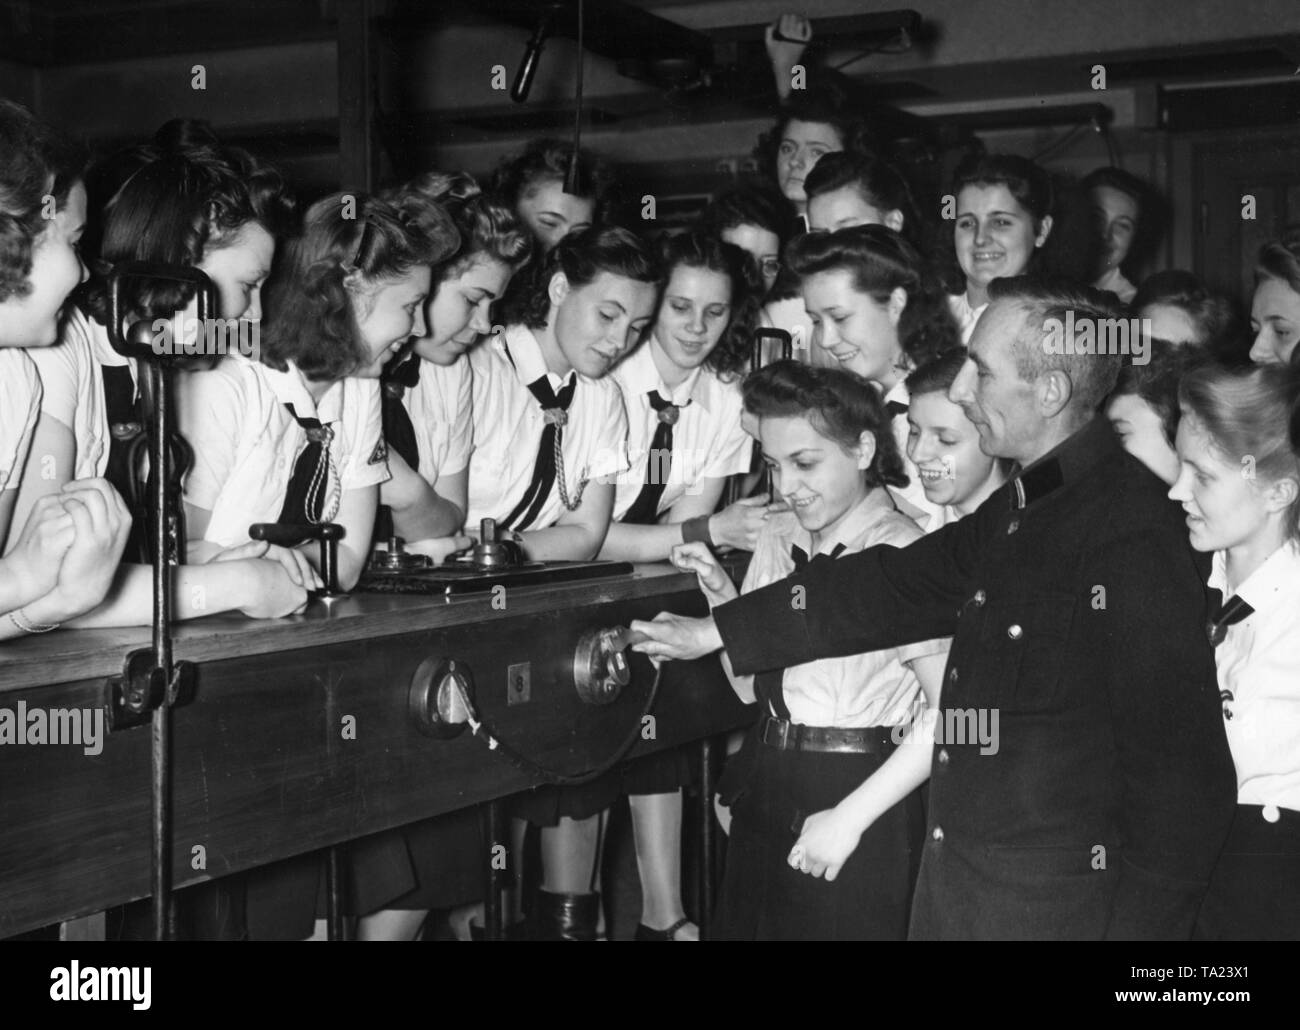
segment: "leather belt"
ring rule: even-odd
[[[762,744],[782,750],[828,753],[886,755],[894,750],[893,727],[843,728],[809,726],[765,716],[759,725],[759,739]]]

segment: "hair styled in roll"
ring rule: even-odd
[[[392,205],[368,195],[337,193],[319,200],[306,213],[302,234],[289,242],[267,289],[262,361],[283,372],[291,359],[307,378],[319,381],[342,379],[367,363],[368,357],[360,337],[357,314],[355,278],[371,289],[403,276],[419,265],[431,265],[447,252],[430,240],[416,223],[404,218]]]
[[[31,291],[32,254],[37,241],[52,223],[47,216],[46,196],[53,196],[56,211],[64,206],[71,188],[81,177],[85,162],[85,151],[58,135],[17,104],[0,99],[0,301],[27,296]]]
[[[490,192],[513,209],[546,183],[567,183],[574,152],[572,142],[553,138],[540,138],[529,142],[523,151],[502,160],[490,180]],[[614,176],[608,164],[588,150],[580,149],[577,156],[574,195],[594,201],[594,223],[608,222],[614,201]]]
[[[113,265],[133,260],[196,267],[208,252],[230,245],[244,226],[255,223],[277,238],[290,230],[295,205],[278,172],[241,149],[221,145],[206,123],[177,119],[162,125],[151,144],[126,150],[91,170],[88,178],[94,211],[90,246],[96,251],[92,277],[82,289],[81,304],[100,323],[107,322],[108,298],[107,276]],[[184,307],[194,295],[193,285],[130,280],[123,285],[123,310],[132,316],[167,315]]]
[[[566,235],[551,251],[544,265],[538,266],[538,274],[529,278],[527,290],[512,300],[508,296],[505,314],[508,322],[522,324],[531,329],[544,328],[550,310],[549,283],[557,272],[563,272],[571,288],[587,286],[604,273],[662,287],[664,275],[661,263],[653,249],[637,235],[620,227],[593,227]]]
[[[828,125],[834,129],[840,141],[842,150],[857,154],[874,154],[879,150],[878,141],[843,90],[831,83],[821,83],[804,90],[794,90],[780,108],[777,120],[771,128],[760,135],[752,154],[760,170],[769,177],[775,177],[777,158],[782,140],[791,121]]]
[[[1300,414],[1300,371],[1288,366],[1258,365],[1235,368],[1209,364],[1188,370],[1180,383],[1178,395],[1183,417],[1193,417],[1202,425],[1227,465],[1244,468],[1243,459],[1250,456],[1256,478],[1272,483],[1291,477],[1300,488],[1300,455],[1291,440]],[[1288,539],[1300,543],[1300,489],[1286,513],[1285,528]]]
[[[428,172],[381,196],[412,216],[418,216],[420,200],[435,205],[447,215],[457,239],[456,247],[434,269],[434,284],[456,277],[480,260],[496,261],[506,266],[513,274],[529,263],[534,253],[533,239],[524,225],[509,207],[483,193],[475,180],[467,174]],[[438,230],[426,228],[426,235]]]
[[[941,392],[946,394],[956,380],[968,357],[966,348],[958,346],[941,352],[919,366],[906,377],[905,384],[909,397],[913,397],[928,393]]]
[[[870,432],[876,440],[875,454],[864,476],[868,487],[886,486],[905,487],[909,479],[879,392],[862,377],[842,369],[810,365],[794,360],[778,360],[748,375],[741,386],[745,410],[758,418],[781,417],[804,417],[820,433],[847,451],[856,446],[863,432]]]
[[[716,236],[724,231],[752,225],[775,234],[782,247],[795,232],[795,219],[786,200],[769,180],[750,177],[736,182],[714,195],[699,216],[696,226],[699,230]]]
[[[870,297],[878,304],[887,304],[894,289],[902,288],[907,296],[907,303],[900,317],[897,329],[900,346],[913,366],[921,365],[943,351],[960,345],[960,334],[942,287],[916,249],[899,234],[882,225],[863,225],[832,232],[811,232],[796,238],[787,250],[787,264],[802,282],[814,274],[839,270],[850,272],[855,290]]]
[[[752,336],[759,320],[762,285],[757,281],[750,256],[739,248],[702,232],[687,232],[665,237],[660,241],[659,256],[664,272],[664,283],[670,282],[674,270],[679,267],[705,269],[725,276],[730,284],[730,311],[728,323],[718,343],[705,361],[705,365],[721,377],[730,380],[742,374],[748,365]]]
[[[920,220],[909,185],[900,172],[891,165],[870,155],[842,151],[824,155],[808,173],[804,183],[805,192],[810,201],[815,197],[847,187],[856,190],[867,203],[883,212],[898,210],[903,216],[902,235],[911,242],[916,241],[920,226]]]

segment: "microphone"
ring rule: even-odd
[[[542,12],[536,29],[526,48],[511,89],[511,99],[517,103],[523,103],[527,100],[545,42],[550,33],[552,21],[560,5],[551,4]]]

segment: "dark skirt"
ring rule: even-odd
[[[919,795],[916,791],[885,813],[869,828],[833,883],[792,869],[786,860],[808,815],[834,807],[879,768],[885,756],[785,751],[759,744],[753,733],[727,769],[732,817],[725,872],[711,934],[716,939],[749,940],[904,940],[924,827]]]
[[[618,799],[622,791],[622,768],[617,766],[588,783],[576,786],[543,785],[510,798],[509,807],[512,815],[541,827],[557,826],[561,818],[584,819],[606,810]]]
[[[1202,905],[1195,932],[1196,939],[1230,941],[1259,940],[1300,940],[1300,812],[1281,808],[1278,822],[1267,822],[1259,805],[1239,805]]]

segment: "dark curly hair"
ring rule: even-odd
[[[856,111],[844,91],[831,83],[821,83],[808,89],[793,91],[779,110],[777,120],[772,127],[760,135],[752,155],[760,171],[768,177],[775,178],[776,162],[781,142],[790,122],[795,121],[830,125],[839,137],[844,151],[857,154],[876,154],[880,148],[876,135]]]
[[[317,201],[306,213],[302,234],[290,242],[268,286],[262,356],[263,363],[282,371],[292,359],[307,378],[319,381],[342,379],[364,365],[367,361],[347,280],[354,275],[371,284],[403,276],[419,265],[432,265],[442,251],[422,233],[419,225],[404,218],[392,205],[365,194],[336,193]]]
[[[71,187],[81,178],[86,156],[81,148],[63,139],[20,106],[0,99],[0,301],[27,296],[31,290],[32,253],[37,240],[51,224],[46,217],[46,196],[54,197],[56,211],[65,205]]]
[[[521,199],[546,182],[565,183],[574,154],[572,142],[553,138],[540,138],[530,142],[522,152],[503,159],[493,174],[490,183],[490,192],[514,210]],[[578,196],[592,199],[594,204],[594,223],[601,224],[609,221],[616,201],[614,174],[607,163],[587,150],[579,150],[577,157],[575,191]]]
[[[664,271],[665,282],[670,281],[673,272],[678,266],[706,269],[726,276],[730,284],[731,293],[729,321],[718,343],[705,361],[705,365],[727,381],[739,377],[747,369],[753,331],[758,326],[762,289],[761,282],[757,281],[750,257],[744,251],[709,234],[692,231],[664,237],[660,242],[660,258]]]
[[[847,370],[809,365],[795,360],[778,360],[748,375],[743,382],[742,391],[745,410],[756,417],[804,417],[822,434],[846,449],[856,446],[863,432],[868,431],[876,438],[875,454],[864,478],[869,487],[885,486],[904,487],[910,482],[891,427],[891,423],[878,391],[865,379]]]
[[[917,250],[904,237],[884,226],[864,224],[832,233],[814,232],[795,238],[787,253],[787,263],[801,281],[817,273],[840,269],[850,271],[855,290],[871,297],[877,304],[887,304],[894,288],[902,288],[907,296],[907,303],[901,315],[897,329],[900,346],[914,368],[941,352],[960,345],[960,333],[951,313],[946,294]]]
[[[504,313],[508,322],[522,324],[531,329],[544,328],[550,310],[549,283],[557,272],[563,272],[571,287],[587,286],[603,272],[662,287],[664,271],[653,249],[637,235],[624,228],[594,226],[565,237],[556,245],[527,285],[527,289],[514,298],[507,297],[508,304]]]
[[[199,265],[206,252],[229,245],[244,226],[256,223],[274,237],[284,235],[291,227],[295,204],[277,170],[261,164],[243,149],[221,145],[205,123],[177,119],[162,125],[151,144],[121,152],[90,173],[92,197],[103,201],[91,236],[99,238],[91,278],[82,289],[78,302],[98,322],[108,321],[108,274],[116,263],[137,260],[184,266]],[[124,284],[124,311],[139,318],[182,309],[194,295],[194,286],[168,283],[134,282]]]
[[[403,211],[412,204],[412,198],[421,198],[445,211],[458,236],[458,246],[434,268],[435,284],[459,275],[476,260],[487,258],[501,263],[515,273],[529,263],[534,255],[534,242],[530,233],[510,208],[484,194],[474,179],[465,173],[428,172],[381,196]]]

